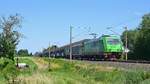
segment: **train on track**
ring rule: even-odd
[[[120,59],[124,50],[124,47],[122,42],[120,38],[121,37],[119,37],[115,35],[102,35],[101,37],[94,39],[86,39],[76,42],[75,42],[71,44],[72,48],[72,59],[80,59],[97,60],[115,60]],[[69,58],[70,54],[70,44],[69,44],[58,48],[50,50],[49,52],[48,50],[42,53],[47,56],[50,54],[50,56],[52,56],[58,58],[58,57],[63,58]]]

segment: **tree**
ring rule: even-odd
[[[4,58],[2,59],[0,59],[1,60],[4,62],[0,65],[2,66],[1,69],[2,67],[1,71],[3,74],[3,75],[8,82],[9,83],[15,84],[15,79],[17,78],[18,72],[19,72],[15,66],[14,58],[16,51],[16,46],[18,45],[21,35],[18,31],[17,28],[21,27],[21,20],[22,18],[17,14],[15,15],[11,15],[8,17],[0,17],[0,31],[1,29],[0,36],[0,58]],[[12,82],[9,81],[11,80]]]
[[[49,56],[49,49],[51,51],[59,48],[58,47],[57,45],[53,45],[51,46],[47,47],[49,48],[44,48],[42,52],[42,55],[45,56]]]
[[[35,51],[34,56],[38,56],[42,57],[42,53],[40,52],[36,52]]]
[[[125,36],[126,38],[126,34],[127,32],[127,37],[128,37],[127,41],[128,45],[127,43],[128,48],[130,51],[128,54],[128,59],[137,59],[135,55],[134,54],[135,44],[137,40],[137,37],[139,33],[139,30],[138,29],[134,29],[132,30],[124,31],[122,34],[121,38],[124,45],[125,46],[126,41]]]
[[[126,39],[125,41],[126,33],[127,33],[128,40],[127,38],[128,45],[127,43],[127,45],[130,51],[133,52],[134,46],[136,42],[137,37],[139,32],[137,29],[132,30],[124,31],[121,37],[122,40],[125,47],[125,45]]]
[[[142,17],[142,21],[139,27],[133,30],[131,30],[127,31],[128,35],[128,48],[129,48],[131,52],[129,54],[129,58],[131,59],[146,60],[150,60],[150,44],[149,46],[150,40],[150,13],[148,14],[147,14]],[[125,38],[124,40],[125,36],[125,33],[127,32],[123,32],[122,36],[121,37],[123,42],[125,43]]]
[[[33,56],[32,52],[28,55]]]
[[[28,50],[26,49],[21,49],[18,51],[18,55],[21,56],[29,56]]]
[[[0,28],[2,31],[0,34],[0,58],[2,57],[10,59],[14,61],[14,57],[17,44],[18,45],[21,35],[17,30],[17,28],[20,28],[21,26],[22,17],[17,14],[15,15],[11,15],[8,17],[1,17],[0,20]]]
[[[139,33],[136,44],[135,45],[134,54],[135,52],[135,54],[138,58],[139,59],[146,60],[150,60],[150,43],[149,45],[150,41],[150,13],[145,15],[144,15],[142,19],[142,21],[139,28]]]

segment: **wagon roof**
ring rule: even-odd
[[[90,40],[91,39],[85,39],[72,43],[72,46],[74,46],[82,44],[82,43]],[[70,45],[71,44],[66,44],[68,45],[65,45],[59,48],[69,47]]]

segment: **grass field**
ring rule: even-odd
[[[149,72],[130,70],[131,71],[117,69],[112,67],[109,67],[101,66],[97,64],[92,64],[79,61],[70,61],[62,59],[51,59],[50,62],[50,67],[49,64],[49,60],[46,58],[31,58],[27,57],[29,58],[19,58],[20,62],[24,62],[30,65],[28,69],[20,70],[20,73],[17,79],[19,81],[18,84],[149,84],[150,82],[150,74]],[[0,84],[4,83],[5,84],[6,81],[5,80],[1,75],[0,78]]]

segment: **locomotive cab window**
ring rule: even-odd
[[[120,43],[119,39],[109,38],[108,37],[107,42],[108,44],[115,45]]]

